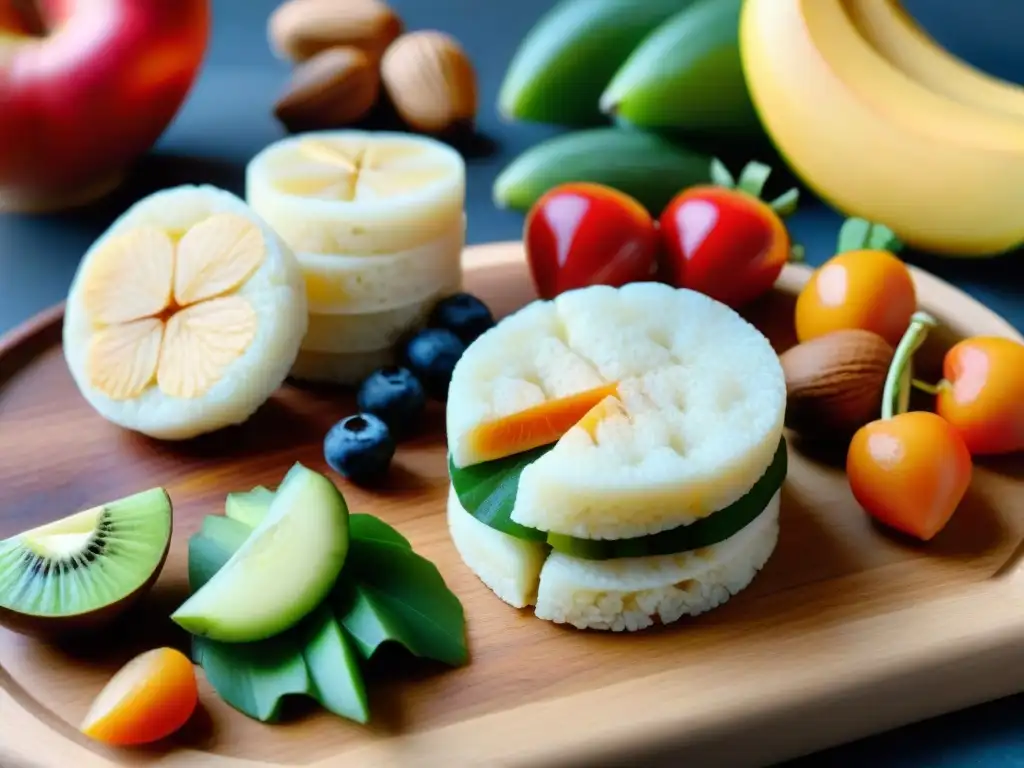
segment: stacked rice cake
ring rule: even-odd
[[[551,301],[537,301],[506,318],[471,344],[455,369],[446,409],[451,483],[448,504],[449,531],[462,560],[497,596],[516,607],[533,606],[538,618],[592,629],[635,630],[713,609],[747,586],[773,553],[779,531],[779,496],[788,463],[783,428],[787,392],[781,365],[767,338],[730,308],[694,291],[640,282],[620,288],[596,286],[565,293]]]
[[[249,205],[271,225],[297,254],[305,280],[310,315],[308,330],[291,373],[293,378],[354,385],[375,369],[394,362],[396,341],[423,324],[437,300],[461,290],[461,254],[465,239],[465,164],[458,152],[434,139],[401,133],[326,130],[294,136],[267,146],[247,167],[246,194]]]

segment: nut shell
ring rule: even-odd
[[[822,437],[848,437],[860,427],[879,417],[885,380],[895,351],[881,336],[866,330],[841,330],[818,337],[797,345],[780,355],[787,386],[786,426],[805,436]]]
[[[290,132],[297,132],[345,127],[359,121],[369,113],[377,102],[380,92],[380,79],[378,69],[366,53],[355,47],[345,46],[322,51],[298,66],[284,92],[275,103],[274,115]]]
[[[477,112],[478,92],[476,73],[466,53],[455,39],[441,31],[425,30],[402,35],[389,46],[382,59],[381,74],[385,87],[398,114],[413,129],[427,133],[442,133],[459,124],[472,123]]]
[[[325,50],[341,46],[351,46],[363,50],[371,60],[378,61],[385,50],[403,31],[403,22],[389,6],[379,0],[287,0],[271,14],[268,23],[268,37],[275,56],[297,63],[305,61]]]

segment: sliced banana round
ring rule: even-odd
[[[315,383],[332,384],[342,386],[355,386],[377,369],[394,364],[397,356],[394,347],[388,347],[383,349],[348,353],[332,353],[309,351],[299,351],[289,376],[295,380]]]
[[[414,134],[348,130],[312,132],[279,140],[253,157],[246,170],[246,194],[249,204],[274,227],[294,251],[303,253],[375,255],[402,252],[442,237],[463,217],[465,193],[465,164],[458,152],[440,141]]]
[[[359,314],[310,314],[308,330],[302,344],[302,350],[311,352],[346,353],[374,351],[397,344],[404,335],[422,326],[438,301],[459,291],[459,284],[449,286],[424,300],[405,306],[378,312]]]
[[[436,295],[444,289],[460,284],[462,276],[461,256],[465,240],[465,217],[437,239],[397,253],[384,255],[351,255],[304,253],[297,254],[306,284],[308,304],[311,314],[350,314],[379,312],[409,305]]]
[[[581,559],[559,552],[550,552],[543,543],[519,539],[496,530],[479,521],[462,507],[454,490],[450,489],[447,508],[448,529],[461,559],[499,598],[517,608],[534,605],[536,617],[582,629],[637,631],[658,623],[667,624],[714,609],[748,586],[770,558],[777,544],[779,529],[780,492],[776,493],[767,507],[753,522],[722,542],[703,549],[677,554],[598,561]]]
[[[447,404],[447,434],[453,463],[460,468],[483,461],[473,434],[487,424],[537,405],[613,383],[623,408],[609,409],[597,423],[571,427],[552,448],[522,471],[511,519],[528,527],[582,538],[601,539],[634,538],[690,523],[729,505],[745,494],[770,465],[782,437],[786,400],[785,379],[777,356],[767,338],[730,308],[699,293],[655,283],[637,283],[618,288],[595,286],[564,293],[552,301],[536,301],[506,318],[471,344],[455,367]]]
[[[90,405],[111,423],[161,439],[185,439],[247,420],[284,381],[307,329],[307,304],[298,262],[285,244],[239,197],[211,186],[183,186],[158,192],[136,203],[103,233],[83,257],[68,294],[63,331],[64,355],[77,386]]]

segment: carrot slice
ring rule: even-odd
[[[555,442],[605,398],[616,396],[618,383],[611,383],[565,397],[547,401],[519,412],[480,424],[467,434],[466,439],[474,455],[478,456],[480,462],[495,460],[520,453]]]
[[[150,743],[165,738],[179,729],[189,720],[198,702],[197,682],[191,661],[179,651],[169,648],[158,648],[139,655],[117,672],[96,698],[81,727],[84,734],[98,741],[115,746],[126,746]]]

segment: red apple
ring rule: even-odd
[[[565,291],[597,284],[619,287],[631,282],[652,280],[657,268],[658,235],[652,218],[640,203],[626,194],[599,184],[578,182],[561,185],[550,190],[538,199],[527,215],[524,230],[524,242],[529,266],[536,290],[541,298],[550,299]]]
[[[0,209],[56,209],[94,199],[114,186],[132,163],[155,143],[181,106],[199,70],[209,38],[210,12],[208,0],[0,0]]]

